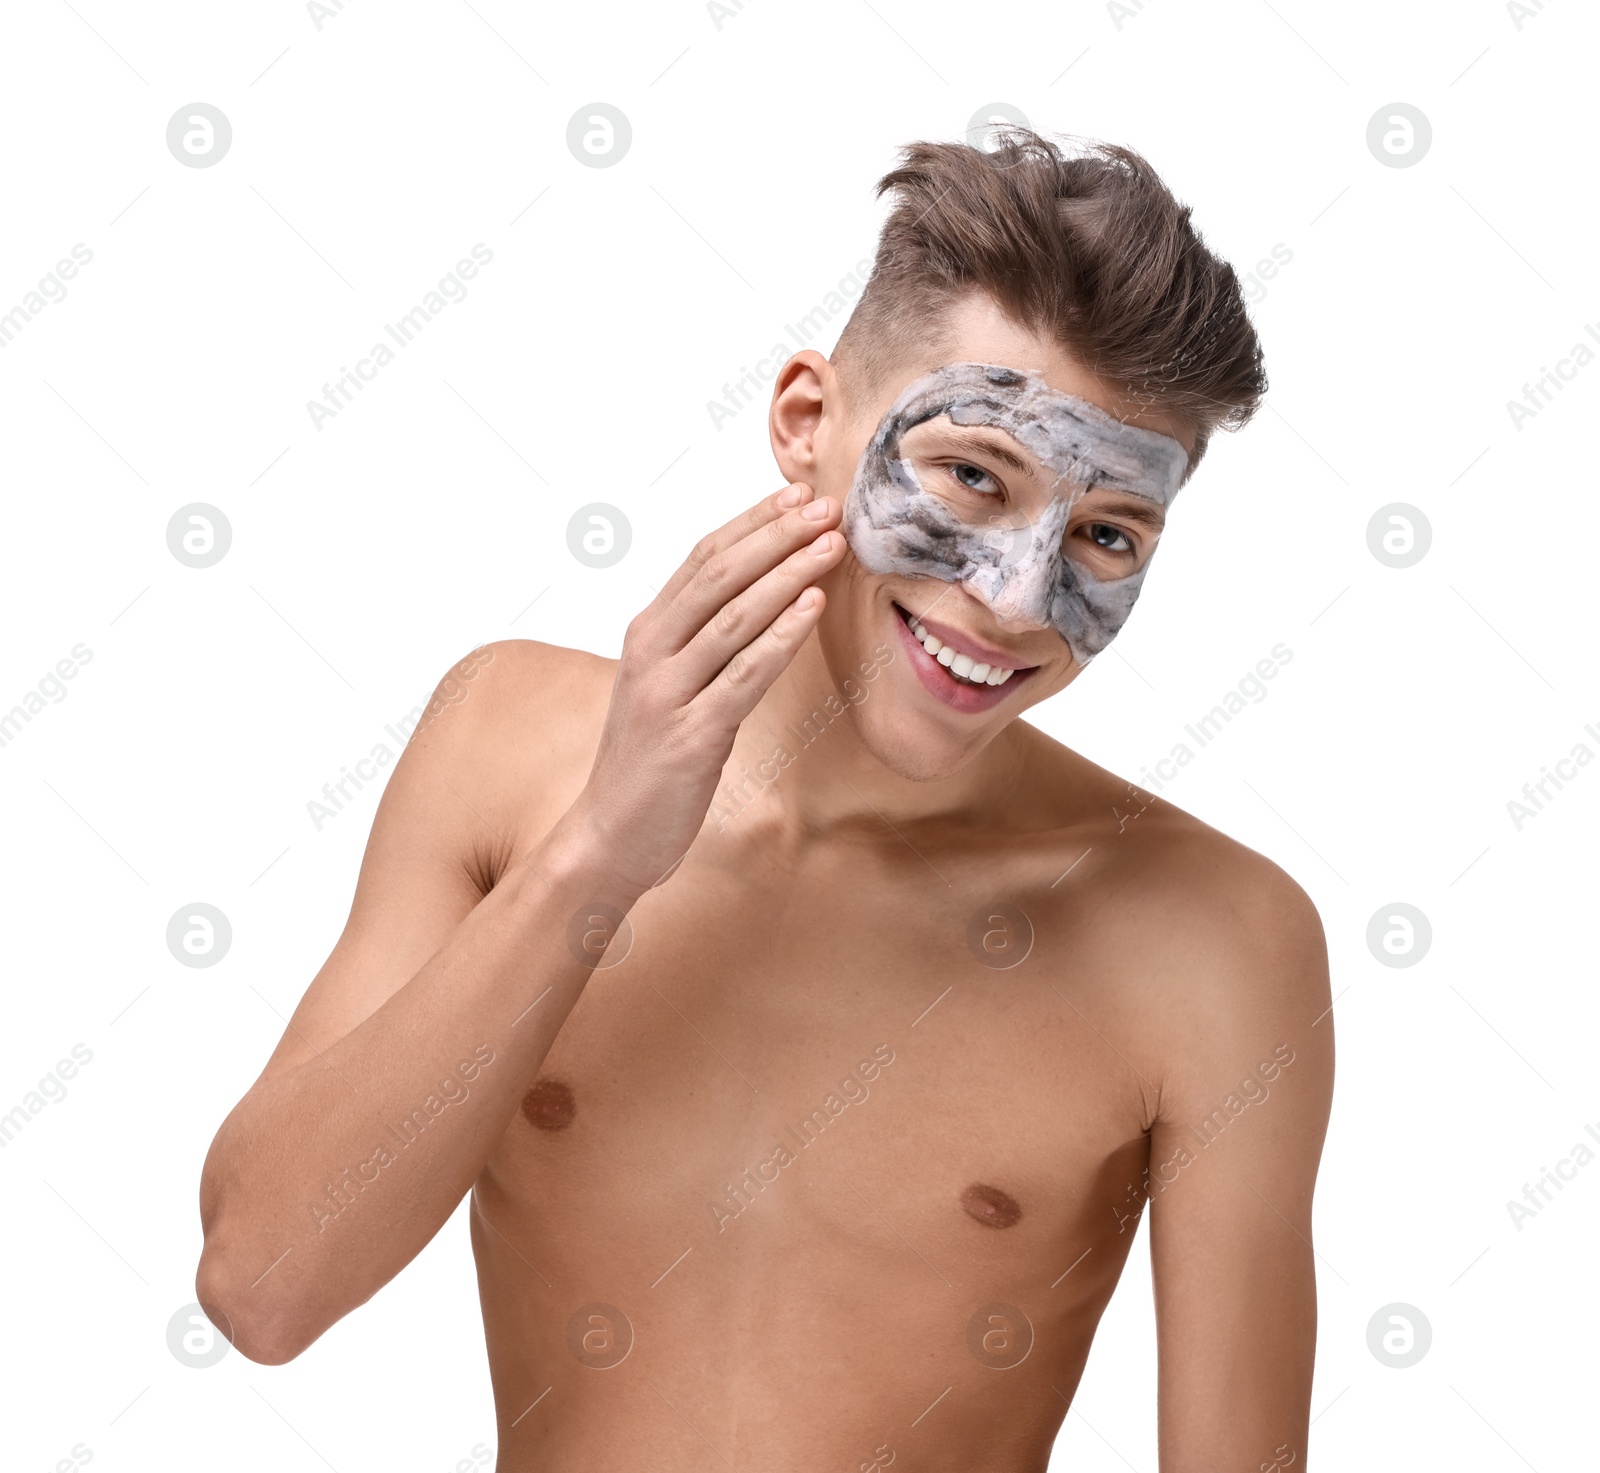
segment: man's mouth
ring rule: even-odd
[[[927,658],[913,662],[923,685],[942,700],[960,710],[986,710],[1003,700],[1018,679],[1025,678],[1039,667],[1004,664],[1005,654],[942,624],[931,630],[920,618],[896,603],[894,607],[910,642]]]

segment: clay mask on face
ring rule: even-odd
[[[1148,563],[1126,578],[1103,581],[1064,553],[1063,536],[1074,503],[1090,489],[1102,488],[1136,496],[1166,509],[1178,490],[1189,460],[1180,442],[1168,436],[1122,422],[1086,401],[1053,389],[1038,374],[991,364],[959,363],[944,365],[909,385],[888,410],[863,454],[844,506],[843,530],[857,559],[871,572],[961,583],[1001,618],[1052,624],[1082,666],[1104,649],[1121,627],[1136,600]],[[900,442],[909,430],[942,415],[957,425],[989,425],[1004,431],[1056,476],[1051,502],[1031,525],[1011,525],[991,514],[961,514],[955,506],[925,489]]]

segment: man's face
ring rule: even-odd
[[[817,465],[807,477],[817,493],[840,499],[851,553],[822,583],[829,600],[818,634],[827,669],[842,681],[875,659],[881,670],[854,711],[857,729],[878,758],[904,776],[930,780],[958,769],[1024,710],[1066,686],[1115,635],[1133,604],[1193,444],[1192,432],[1151,411],[1135,415],[1065,351],[1010,322],[986,297],[971,297],[953,313],[940,347],[896,376],[870,404],[825,406],[815,439]]]

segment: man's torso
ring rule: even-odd
[[[994,828],[871,824],[803,844],[785,840],[759,804],[703,836],[677,873],[633,907],[475,1185],[472,1228],[499,1419],[501,1469],[606,1467],[788,1469],[885,1467],[1042,1469],[1138,1226],[1162,1065],[1161,1004],[1182,970],[1149,887],[1129,877],[1166,870],[1176,849],[1211,831],[1038,736],[1032,795]],[[599,724],[590,722],[557,765],[523,756],[526,799],[495,816],[506,848],[526,853],[585,779]],[[608,689],[612,664],[594,660],[583,678]],[[529,690],[530,752],[536,746],[541,692]],[[803,758],[781,780],[806,781]]]

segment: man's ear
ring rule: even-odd
[[[840,411],[840,388],[835,370],[821,354],[805,348],[786,360],[778,375],[769,412],[769,434],[776,462],[787,482],[801,481],[813,485],[820,459],[821,430],[825,413],[836,414]]]

